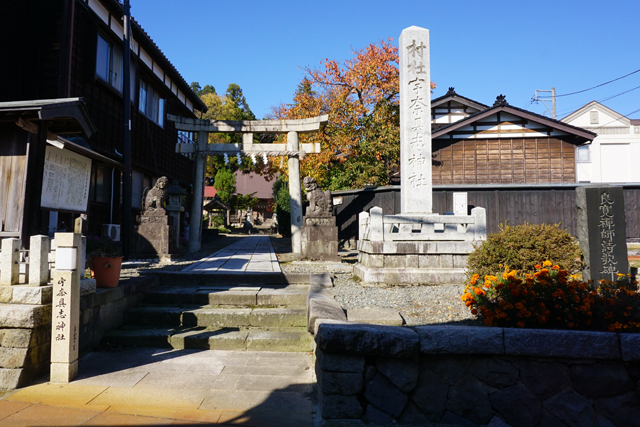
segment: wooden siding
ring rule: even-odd
[[[565,141],[555,138],[526,138],[512,139],[504,138],[502,139],[469,139],[450,141],[437,139],[433,141],[433,151],[435,163],[433,170],[433,181],[434,185],[503,184],[534,183],[575,183],[575,146]]]
[[[1,123],[0,128],[0,184],[0,229],[0,233],[14,232],[18,238],[21,230],[24,206],[27,140],[31,135],[11,123]]]
[[[91,145],[103,153],[114,157],[114,150],[123,153],[123,102],[122,95],[105,82],[95,76],[95,59],[98,30],[106,37],[110,33],[101,21],[94,20],[87,10],[78,7],[75,17],[74,39],[78,41],[74,46],[72,54],[72,63],[71,96],[79,96],[84,98],[91,118],[99,130],[91,140]],[[177,141],[177,132],[172,122],[165,120],[163,128],[138,111],[138,84],[136,84],[135,101],[132,105],[132,129],[131,138],[132,168],[151,176],[167,176],[171,179],[177,179],[184,184],[190,183],[192,178],[193,161],[175,152],[175,145]],[[170,114],[194,117],[157,76],[141,61],[135,61],[135,55],[133,60],[138,70],[137,83],[140,77],[151,83],[158,92],[166,99],[165,114]],[[114,39],[110,41],[116,44],[119,40]]]
[[[442,213],[453,210],[453,192],[467,192],[469,207],[484,207],[487,212],[487,226],[489,234],[498,232],[500,224],[518,225],[526,222],[533,224],[559,224],[571,234],[576,236],[577,212],[575,205],[575,189],[577,185],[570,185],[518,187],[500,186],[489,188],[485,186],[472,186],[461,188],[452,188],[444,186],[433,188],[433,212]],[[358,236],[358,214],[363,211],[367,211],[374,206],[381,206],[385,215],[399,213],[400,191],[399,185],[372,189],[332,192],[333,197],[343,197],[343,204],[335,207],[340,240]],[[640,239],[640,185],[626,185],[624,189],[627,239]]]

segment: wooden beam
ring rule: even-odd
[[[307,133],[317,131],[328,121],[328,115],[318,116],[313,118],[289,120],[252,120],[237,121],[207,120],[188,118],[172,115],[167,115],[167,119],[173,121],[177,130],[186,131],[202,131],[218,133],[267,133],[278,134],[287,133],[293,131],[300,133]]]
[[[16,125],[21,128],[33,134],[38,134],[39,129],[38,125],[32,122],[25,120],[21,117],[18,117],[15,121]]]

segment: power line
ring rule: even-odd
[[[573,95],[581,93],[600,87],[611,83],[629,76],[634,74],[640,72],[640,68],[630,73],[615,79],[606,82],[587,89],[582,90],[566,94],[556,95],[556,97],[561,97]]]

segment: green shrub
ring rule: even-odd
[[[518,226],[500,225],[500,232],[488,235],[487,239],[470,254],[467,264],[467,273],[469,278],[476,273],[480,277],[494,274],[505,265],[521,274],[532,273],[536,272],[535,265],[542,260],[552,260],[571,274],[579,272],[582,267],[581,252],[577,240],[557,224],[553,225],[544,224],[538,225],[526,223]]]
[[[277,216],[278,233],[288,238],[291,234],[290,200],[288,180],[281,176],[274,182],[273,187],[274,209]]]

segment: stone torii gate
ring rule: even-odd
[[[284,120],[227,121],[194,119],[171,115],[166,117],[175,123],[176,130],[198,133],[196,144],[180,143],[176,144],[176,153],[196,153],[196,163],[194,187],[194,198],[190,216],[191,220],[189,240],[189,252],[199,251],[201,244],[202,213],[206,156],[227,153],[240,153],[271,156],[288,156],[290,202],[291,214],[291,239],[293,253],[301,254],[302,196],[300,181],[299,159],[310,153],[320,153],[320,143],[299,144],[298,134],[315,132],[328,121],[328,114],[306,119]],[[230,144],[222,143],[208,144],[208,134],[209,133],[242,133],[242,144]],[[253,133],[287,134],[287,144],[253,144]]]

